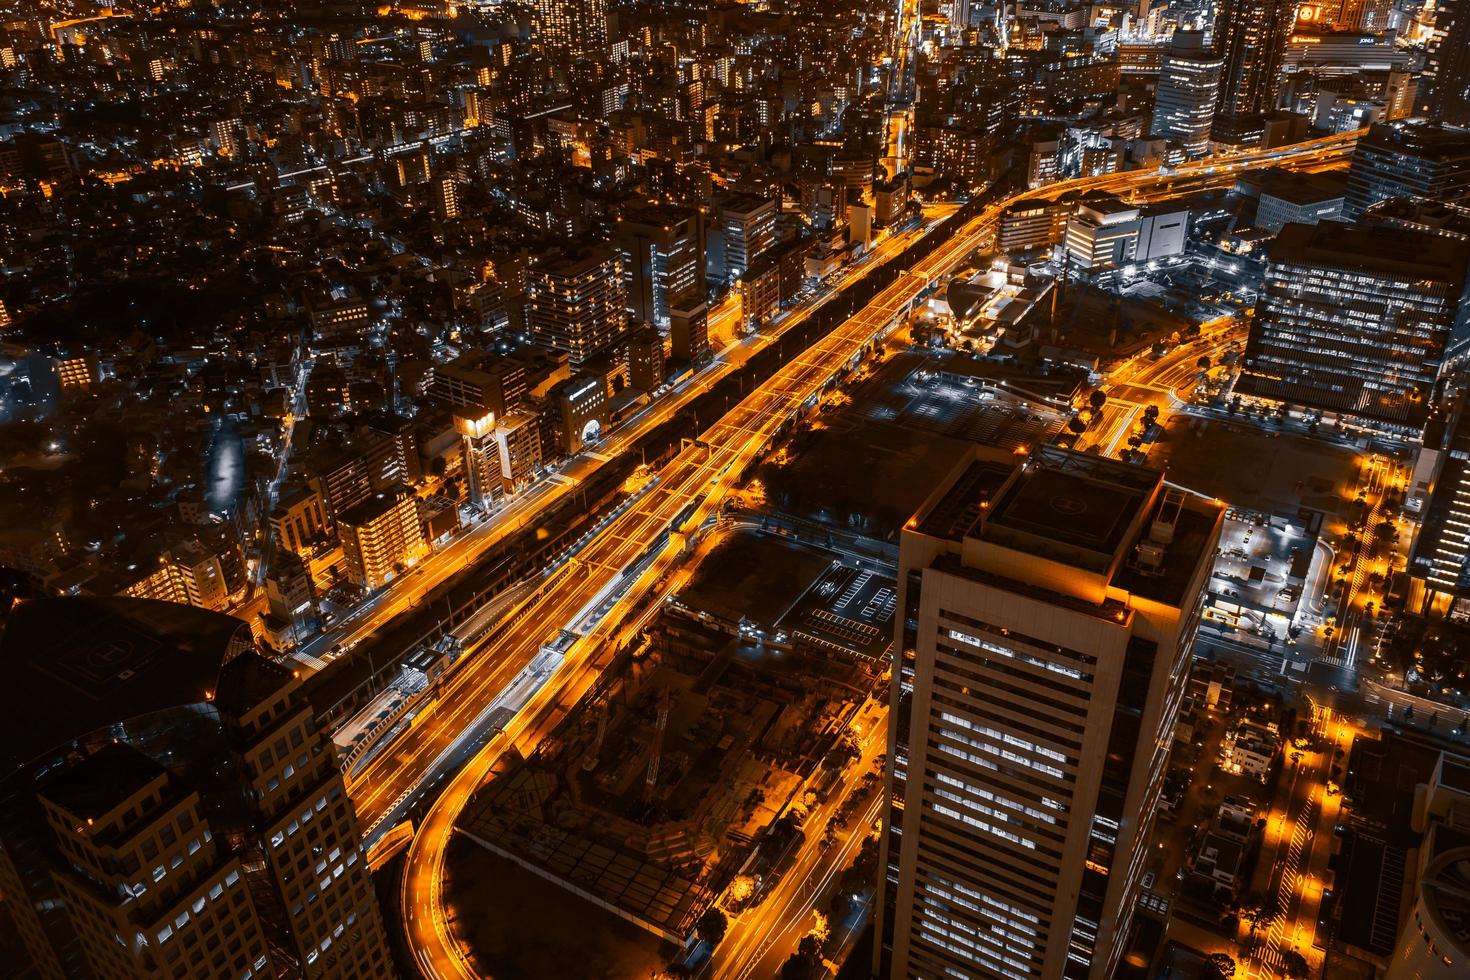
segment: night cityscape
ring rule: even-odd
[[[828,980],[1470,980],[1470,0],[851,0],[118,0],[0,1],[0,980]]]

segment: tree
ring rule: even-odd
[[[700,938],[712,947],[718,946],[728,931],[728,919],[718,908],[712,907],[703,912],[696,925],[696,931]]]
[[[1207,371],[1212,365],[1210,357],[1206,355],[1201,355],[1196,362],[1198,368],[1203,371]]]
[[[1100,389],[1092,391],[1089,397],[1089,405],[1096,411],[1101,410],[1107,401],[1107,394]]]
[[[1087,427],[1087,423],[1078,416],[1074,416],[1067,424],[1068,430],[1075,434],[1079,435],[1086,431]]]
[[[1210,955],[1206,961],[1206,971],[1204,976],[1213,980],[1230,980],[1236,975],[1237,965],[1233,958],[1221,951]]]
[[[1310,966],[1302,955],[1293,949],[1282,952],[1282,960],[1283,970],[1286,976],[1295,980],[1303,980],[1310,975]]]
[[[1396,539],[1398,531],[1396,525],[1389,521],[1385,521],[1378,524],[1375,529],[1375,534],[1379,541],[1386,543],[1392,542]]]
[[[780,974],[781,980],[813,980],[821,974],[823,968],[822,951],[822,940],[814,935],[808,934],[801,939],[796,949],[783,965]]]

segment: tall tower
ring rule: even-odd
[[[1123,951],[1145,868],[1146,847],[1190,664],[1191,649],[1224,507],[1165,486],[1160,472],[1047,446],[1026,462],[977,448],[910,521],[902,534],[888,780],[875,969],[882,976],[1038,977],[1047,980],[1111,975]]]
[[[1428,46],[1420,89],[1419,112],[1433,120],[1456,126],[1470,126],[1470,0],[1436,0],[1433,36]]]
[[[270,897],[257,903],[284,916],[282,925],[294,944],[294,957],[305,979],[393,977],[382,919],[369,875],[354,805],[347,797],[330,735],[316,725],[316,716],[293,671],[253,653],[236,656],[221,667],[214,703],[236,768],[247,785],[246,799],[259,833],[243,843],[241,854],[251,892]]]
[[[1151,135],[1180,143],[1191,156],[1200,156],[1207,151],[1213,118],[1216,110],[1222,59],[1205,45],[1203,33],[1198,31],[1176,31],[1170,49],[1163,55],[1154,112],[1150,131]]]
[[[1214,46],[1222,61],[1217,112],[1222,116],[1234,119],[1260,114],[1273,109],[1280,69],[1286,41],[1294,25],[1297,5],[1295,0],[1221,0],[1213,30]]]

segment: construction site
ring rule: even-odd
[[[663,940],[682,945],[737,873],[772,878],[799,831],[804,807],[821,798],[855,756],[849,724],[878,681],[877,659],[893,632],[892,580],[821,551],[751,530],[725,531],[684,589],[667,603],[642,636],[618,657],[574,711],[529,757],[509,761],[479,792],[459,822],[460,833],[497,855]],[[746,592],[734,581],[756,569],[766,588]],[[699,597],[723,596],[718,609],[701,608]]]

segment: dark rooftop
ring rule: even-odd
[[[0,637],[0,656],[9,689],[0,773],[8,773],[49,750],[123,719],[203,701],[216,682],[220,667],[233,640],[248,638],[249,626],[233,617],[181,604],[119,597],[65,597],[27,601],[16,608]]]
[[[985,508],[1015,470],[1014,464],[974,459],[952,484],[940,500],[921,515],[917,530],[925,535],[959,541],[976,524]]]
[[[1470,244],[1426,231],[1379,225],[1365,226],[1333,221],[1324,221],[1314,225],[1288,224],[1281,230],[1269,252],[1271,263],[1289,262],[1346,270],[1359,270],[1380,275],[1398,275],[1414,281],[1431,280],[1463,285],[1470,262]]]
[[[1163,478],[1160,473],[1116,461],[1044,445],[1000,493],[978,535],[984,540],[1031,553],[1053,552],[1056,557],[1092,571],[1107,570]]]
[[[156,779],[167,774],[167,770],[140,751],[126,744],[115,742],[105,745],[76,763],[46,777],[41,783],[40,793],[59,807],[80,818],[91,819],[100,817]]]
[[[252,652],[231,659],[220,668],[217,691],[214,698],[215,707],[223,714],[235,717],[242,715],[274,694],[293,679],[292,670]]]

